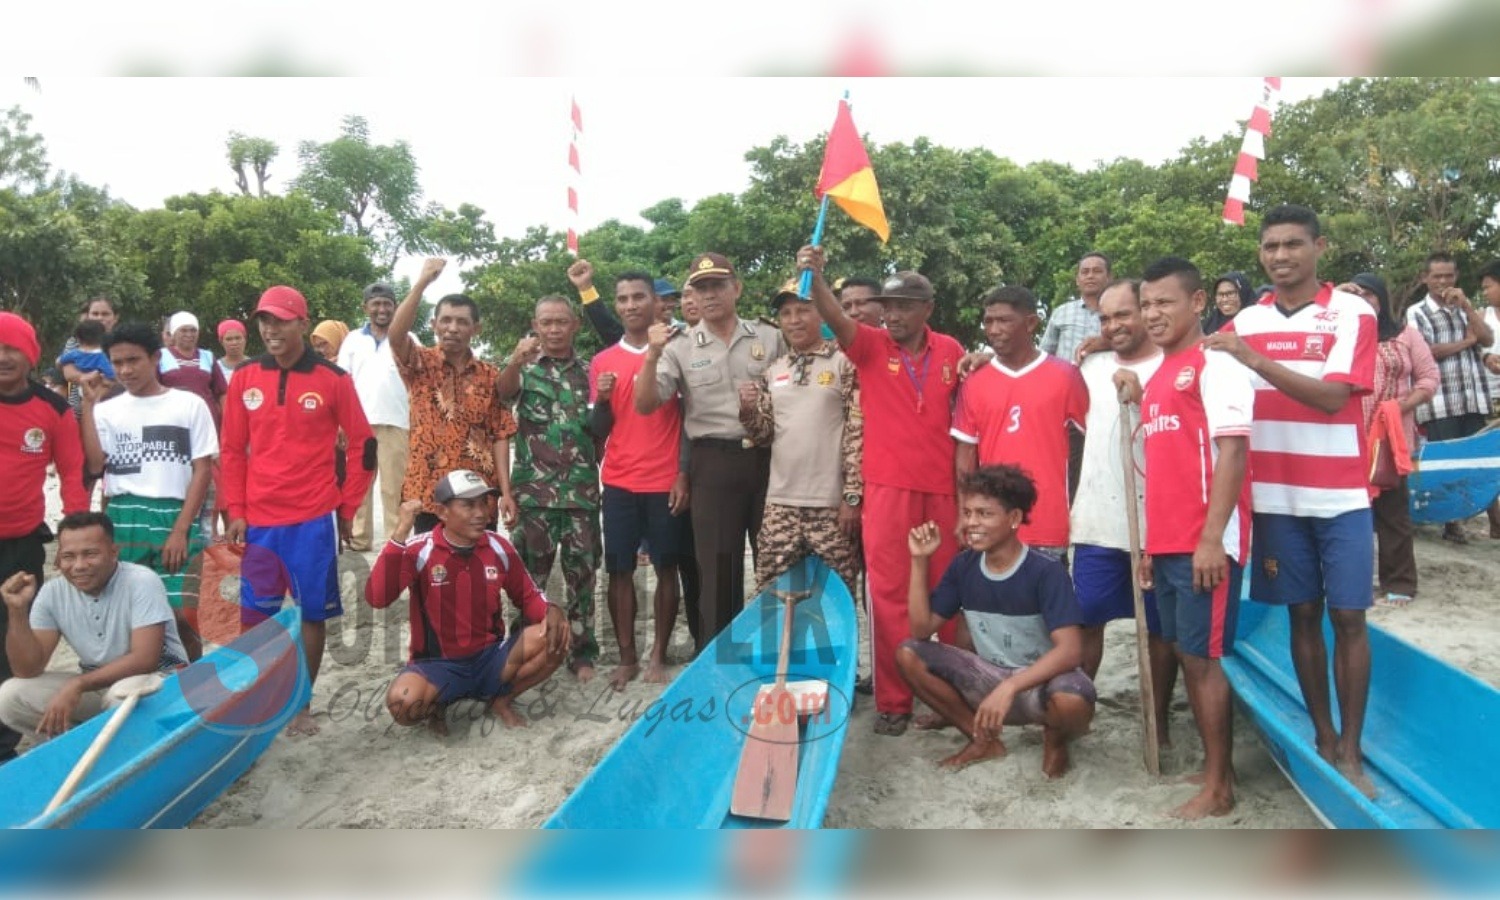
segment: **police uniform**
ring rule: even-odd
[[[702,650],[744,606],[744,544],[748,535],[753,553],[763,515],[770,464],[770,448],[753,445],[739,419],[739,385],[762,377],[770,363],[786,351],[780,331],[761,322],[739,319],[727,344],[711,332],[704,321],[671,339],[663,350],[657,371],[657,390],[662,398],[681,393],[684,405],[683,426],[691,447],[689,474],[692,525],[702,591],[695,649]],[[733,277],[726,260],[708,253],[695,261],[688,283],[707,260],[715,264],[712,275]]]

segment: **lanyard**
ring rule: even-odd
[[[930,341],[922,356],[922,371],[919,379],[909,355],[903,348],[898,347],[900,358],[906,373],[913,385],[917,400],[917,410],[920,415],[924,410],[924,388],[929,372],[932,349]]]

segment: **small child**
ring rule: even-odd
[[[87,373],[98,372],[109,382],[115,382],[115,373],[101,345],[106,331],[104,327],[98,320],[84,320],[77,325],[73,335],[76,346],[65,350],[57,361],[60,372],[70,385],[79,385]],[[81,417],[81,394],[76,390],[69,390],[69,402],[76,416]]]

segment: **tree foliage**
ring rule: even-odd
[[[232,132],[226,143],[227,156],[231,169],[235,174],[237,187],[244,196],[252,196],[247,171],[256,178],[256,196],[266,197],[266,184],[269,179],[269,166],[280,153],[280,147],[269,139],[248,137],[238,132]]]

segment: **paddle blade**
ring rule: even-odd
[[[757,698],[754,721],[744,744],[731,800],[731,812],[736,815],[760,819],[790,821],[795,798],[800,740],[795,698],[782,687],[763,693]]]

